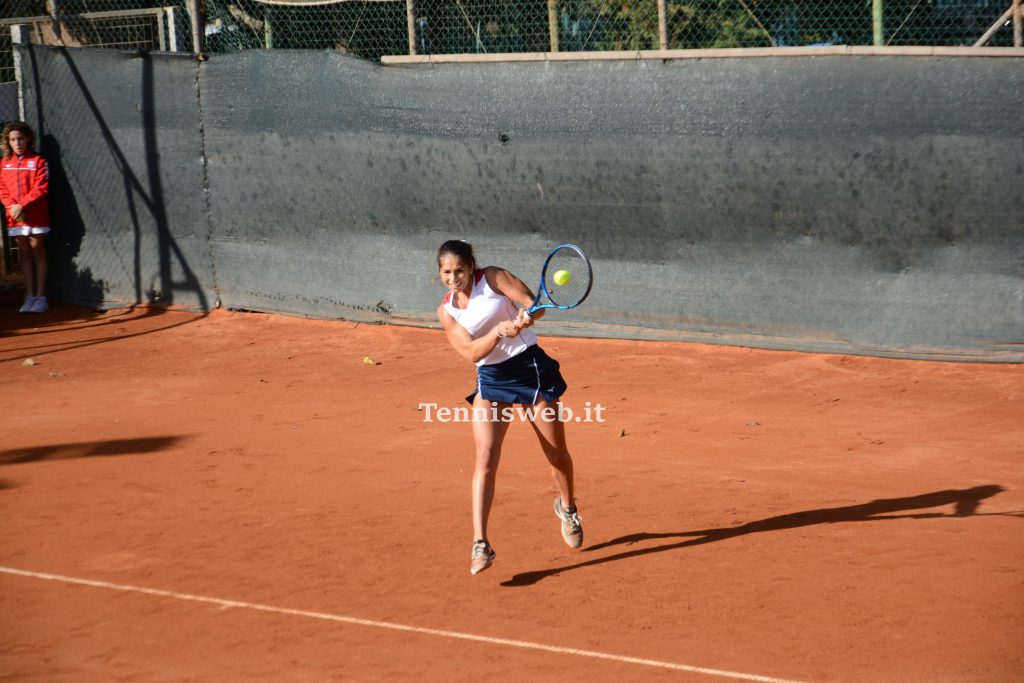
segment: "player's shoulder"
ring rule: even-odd
[[[448,328],[450,325],[455,323],[455,319],[447,309],[447,305],[450,301],[451,294],[449,293],[438,307],[436,310],[437,320],[441,323],[443,327]]]
[[[48,168],[46,158],[37,153],[32,154],[26,154],[22,160],[23,168],[26,167],[30,170],[35,169],[44,169]]]
[[[503,294],[503,282],[508,283],[513,276],[510,271],[502,267],[496,266],[488,266],[481,269],[486,275],[487,283],[492,290],[499,294]]]
[[[485,277],[487,282],[493,289],[497,284],[500,277],[507,272],[505,269],[498,266],[485,266],[478,269],[476,275],[477,278]]]

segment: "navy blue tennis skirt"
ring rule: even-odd
[[[480,393],[485,400],[506,403],[533,405],[539,400],[554,401],[567,391],[567,386],[559,370],[560,366],[557,361],[549,356],[536,344],[514,357],[497,364],[477,366],[477,390],[465,398],[472,404],[476,395]]]

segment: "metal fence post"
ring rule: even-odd
[[[974,43],[973,47],[981,47],[1001,28],[1009,21],[1015,17],[1015,9],[1017,2],[1009,7],[984,34]]]
[[[883,0],[872,0],[872,14],[873,36],[873,44],[876,46],[884,46],[883,7]]]
[[[557,0],[548,0],[548,16],[550,43],[550,52],[559,52],[558,28]]]
[[[661,50],[668,50],[667,25],[667,0],[658,0],[658,22],[659,44]]]
[[[23,71],[22,57],[16,46],[23,45],[28,45],[30,41],[29,27],[24,24],[17,24],[10,27],[11,38],[14,48],[12,53],[15,77],[17,83],[18,111],[19,120],[25,121],[24,69]]]
[[[28,25],[22,24],[15,24],[10,26],[10,30],[12,45],[12,54],[18,101],[18,119],[24,121],[26,116],[25,109],[25,84],[23,64],[21,55],[18,46],[24,46],[30,44],[30,30]],[[0,236],[2,255],[0,259],[0,275],[5,276],[15,271],[15,264],[14,255],[17,250],[13,240],[8,240],[5,228],[2,236]],[[6,215],[0,221],[6,228]]]
[[[1013,0],[1012,6],[1014,10],[1013,19],[1013,43],[1014,47],[1022,47],[1022,23],[1024,23],[1024,5],[1021,4],[1021,0]]]
[[[189,13],[191,18],[192,40],[192,47],[195,54],[202,53],[205,34],[205,0],[188,0]]]
[[[166,29],[165,24],[165,13],[160,12],[155,15],[157,23],[157,40],[159,51],[167,51]]]
[[[416,55],[415,17],[414,14],[414,0],[406,0],[406,13],[409,55]]]
[[[178,51],[177,30],[177,22],[176,7],[165,7],[164,9],[167,34],[167,49],[172,52]]]

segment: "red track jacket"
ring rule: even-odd
[[[37,154],[26,154],[20,157],[12,155],[4,158],[0,162],[0,198],[5,208],[18,204],[22,205],[24,221],[17,221],[7,212],[7,223],[9,227],[27,226],[32,227],[49,227],[48,194],[48,167],[45,159]]]

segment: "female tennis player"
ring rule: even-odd
[[[543,309],[530,316],[526,310],[534,302],[534,296],[522,281],[506,270],[493,266],[478,268],[472,246],[465,241],[453,240],[444,243],[436,253],[441,280],[450,290],[437,310],[437,316],[454,350],[477,366],[477,390],[467,398],[473,405],[473,432],[476,452],[472,491],[474,538],[470,571],[474,575],[489,567],[496,555],[487,538],[487,523],[494,495],[495,481],[503,440],[509,427],[510,407],[516,404],[534,407],[529,421],[551,466],[555,485],[559,494],[554,501],[554,510],[561,522],[562,537],[571,548],[579,548],[583,542],[583,532],[574,497],[573,462],[566,445],[564,425],[559,418],[559,399],[567,387],[559,371],[559,364],[538,346],[536,334],[529,328],[543,315]]]

